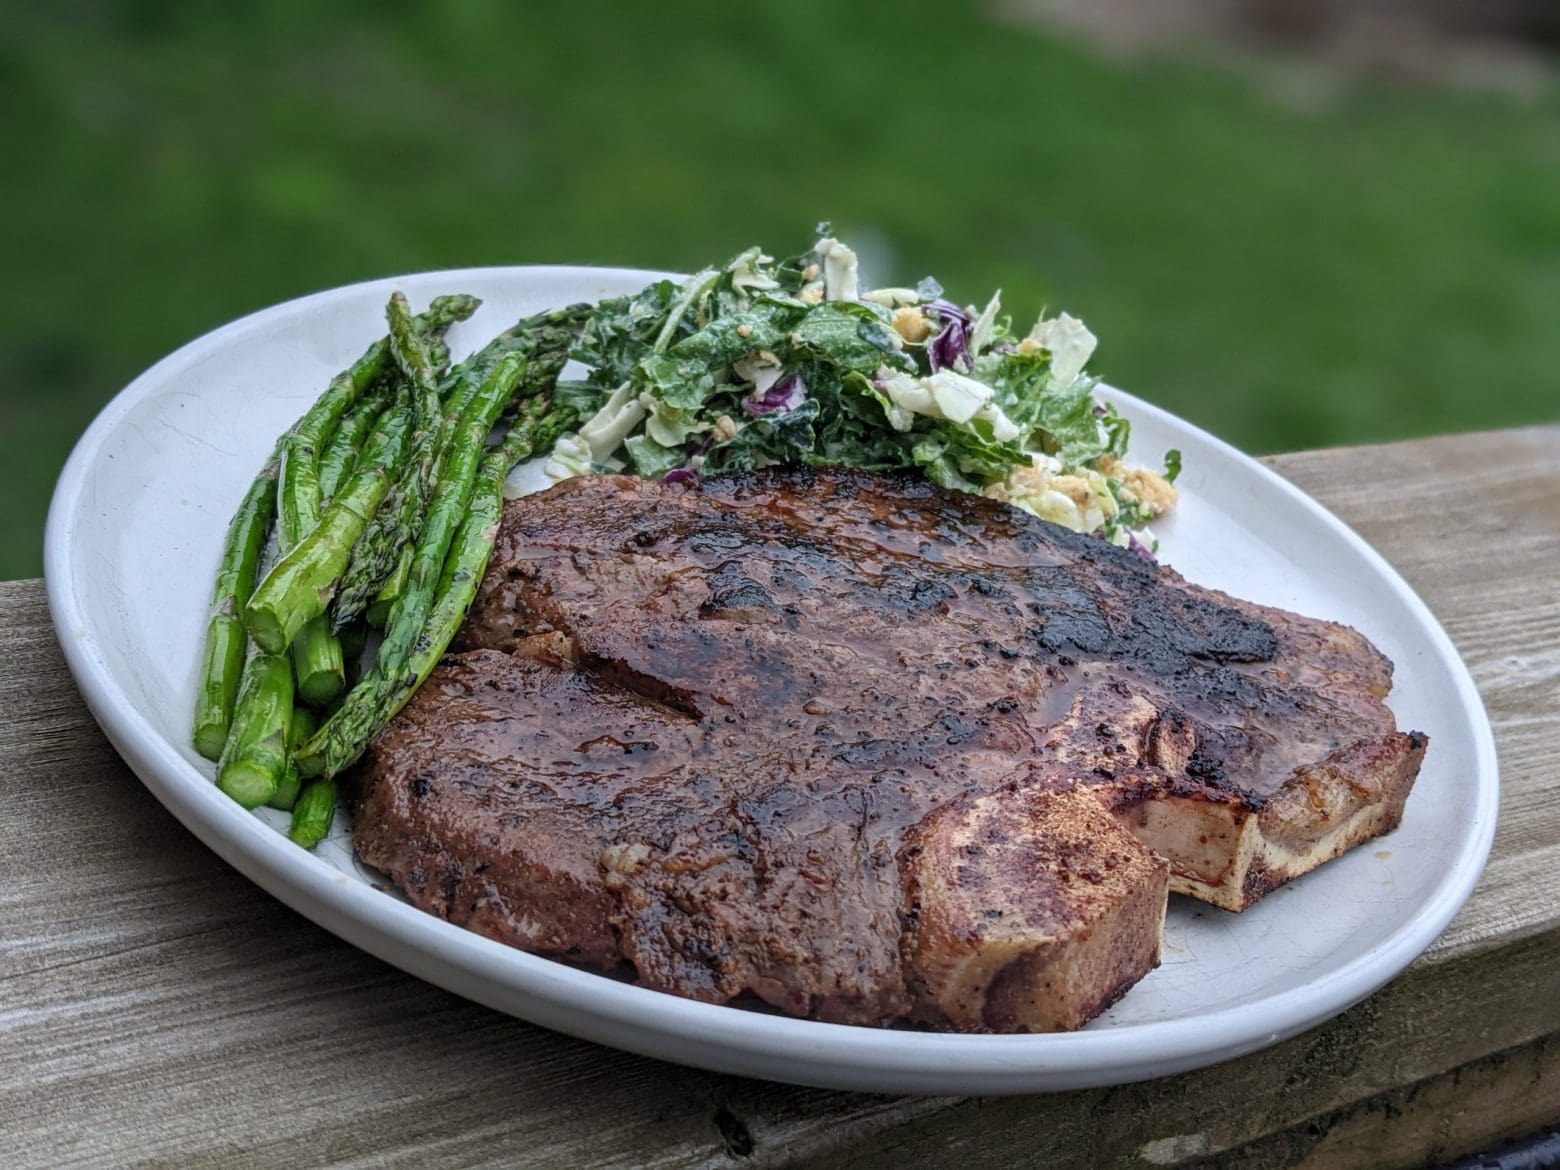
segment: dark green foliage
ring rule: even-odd
[[[22,5],[0,42],[0,252],[7,257],[0,320],[0,577],[37,575],[47,497],[71,444],[108,397],[166,352],[233,317],[319,288],[392,273],[474,264],[581,261],[687,271],[757,240],[804,242],[815,218],[831,214],[845,239],[877,239],[863,277],[905,285],[933,271],[953,289],[1002,288],[1009,305],[1068,307],[1103,338],[1102,375],[1257,451],[1553,419],[1560,296],[1560,156],[1552,148],[1557,103],[1422,89],[1344,91],[1317,110],[1296,110],[1253,84],[1202,66],[1104,61],[970,4],[901,3],[888,21],[876,6],[831,4],[646,6],[320,6],[257,0],[238,6]]]

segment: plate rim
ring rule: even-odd
[[[632,268],[574,265],[494,265],[403,274],[357,282],[268,305],[192,339],[139,374],[105,405],[77,441],[55,487],[45,530],[45,583],[50,612],[68,666],[97,723],[140,780],[202,843],[256,884],[340,938],[412,974],[507,1014],[603,1044],[712,1070],[821,1087],[884,1092],[1017,1093],[1117,1084],[1185,1071],[1254,1051],[1308,1029],[1355,1004],[1401,972],[1442,933],[1473,890],[1493,845],[1499,805],[1498,762],[1492,728],[1472,675],[1440,622],[1401,574],[1347,524],[1281,475],[1200,427],[1129,393],[1101,384],[1133,414],[1182,428],[1247,469],[1352,546],[1429,636],[1429,647],[1447,668],[1472,732],[1476,791],[1474,824],[1435,889],[1408,921],[1349,961],[1297,988],[1192,1016],[1090,1031],[1036,1035],[977,1035],[876,1029],[776,1016],[691,1000],[627,984],[518,950],[437,918],[333,868],[225,797],[140,714],[91,640],[72,570],[73,524],[94,459],[127,412],[155,390],[164,373],[266,325],[272,317],[414,280],[582,278],[647,282],[676,274]]]

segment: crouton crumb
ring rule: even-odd
[[[892,315],[891,324],[896,333],[907,342],[920,342],[930,335],[931,327],[917,306],[900,306]]]

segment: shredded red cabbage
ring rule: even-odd
[[[972,368],[972,360],[968,350],[972,323],[969,314],[952,302],[939,298],[924,307],[936,312],[943,323],[940,331],[931,341],[927,348],[928,360],[933,373],[945,368],[958,368],[961,358],[964,371]]]
[[[806,398],[806,386],[800,374],[793,373],[778,380],[763,394],[750,394],[742,400],[743,409],[752,416],[760,416],[777,412],[786,412],[794,409]]]
[[[1157,564],[1157,559],[1147,546],[1137,539],[1135,535],[1128,533],[1128,549],[1151,564]]]
[[[665,474],[660,481],[664,484],[673,484],[682,483],[698,485],[700,481],[699,473],[691,468],[682,467],[673,469]]]

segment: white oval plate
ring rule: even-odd
[[[355,863],[344,825],[313,855],[288,843],[278,813],[248,814],[221,794],[189,741],[192,695],[212,576],[228,519],[275,438],[383,327],[382,304],[396,287],[420,304],[439,292],[478,293],[486,305],[450,338],[459,355],[529,311],[636,290],[660,274],[612,269],[527,267],[453,271],[371,282],[298,299],[243,318],[189,344],[141,375],[106,407],[79,442],[57,485],[45,537],[50,607],[67,660],[95,718],[142,781],[200,839],[257,884],[352,944],[461,995],[557,1030],[663,1059],[757,1077],[856,1090],[950,1094],[1041,1091],[1126,1082],[1203,1066],[1272,1044],[1341,1012],[1393,977],[1443,930],[1472,889],[1492,842],[1499,793],[1492,735],[1472,680],[1445,633],[1404,581],[1348,528],[1280,477],[1206,433],[1124,393],[1107,391],[1134,423],[1134,449],[1149,463],[1172,445],[1185,452],[1181,507],[1160,531],[1165,556],[1192,581],[1358,627],[1398,664],[1392,703],[1402,726],[1428,731],[1432,743],[1401,829],[1279,890],[1239,917],[1175,897],[1168,916],[1162,965],[1082,1032],[1048,1035],[948,1035],[840,1026],[686,1001],[519,952],[411,908]]]

